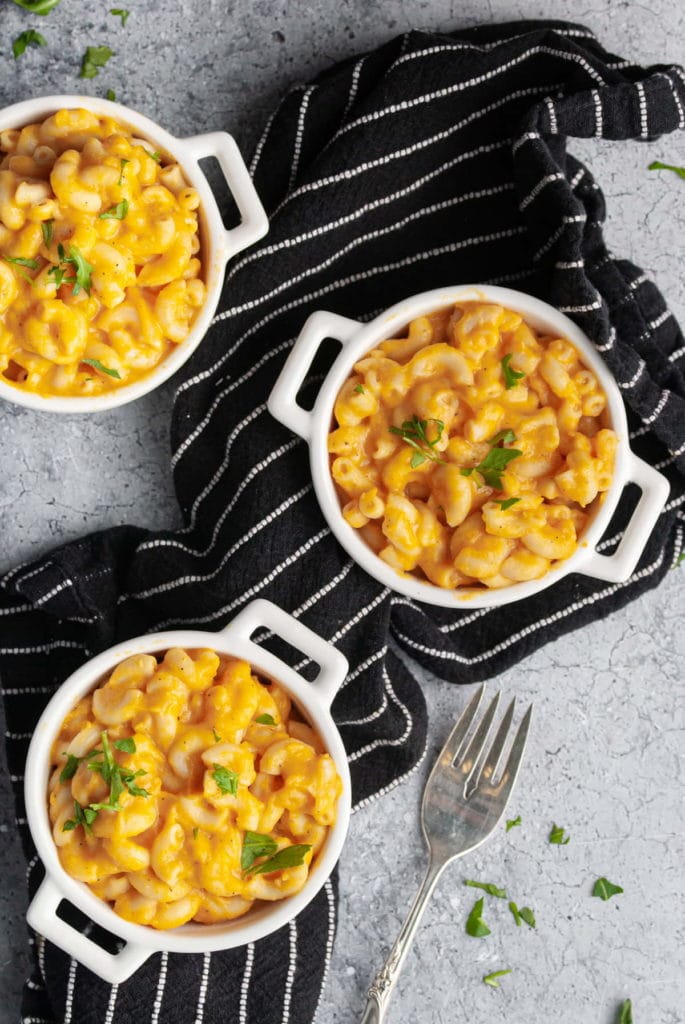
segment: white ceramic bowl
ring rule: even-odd
[[[312,478],[319,503],[331,530],[345,550],[367,572],[390,589],[424,603],[450,608],[500,606],[535,594],[573,572],[613,582],[625,581],[632,573],[669,495],[668,480],[631,452],[626,417],[620,391],[592,343],[576,324],[550,305],[519,291],[485,285],[468,285],[442,288],[409,297],[365,324],[327,312],[316,312],[307,320],[270,395],[268,406],[272,415],[309,443]],[[327,436],[331,428],[335,398],[356,362],[385,339],[398,336],[413,318],[466,300],[498,303],[521,314],[533,328],[569,339],[580,352],[584,363],[595,373],[607,397],[611,425],[619,439],[613,482],[571,557],[555,566],[540,579],[491,590],[471,588],[444,589],[410,576],[402,577],[378,557],[342,516],[341,508],[329,467]],[[311,413],[297,404],[296,397],[318,349],[326,337],[338,340],[343,346],[322,385]],[[643,491],[616,552],[608,557],[595,549],[608,525],[626,485],[632,481]]]
[[[43,120],[59,109],[81,108],[113,118],[137,137],[148,140],[156,150],[170,157],[180,165],[187,181],[200,195],[200,225],[204,278],[207,292],[205,301],[187,338],[177,346],[145,377],[127,386],[93,397],[44,396],[14,387],[0,378],[0,397],[16,404],[44,411],[62,413],[94,413],[123,405],[153,390],[178,370],[192,354],[209,328],[220,297],[226,264],[229,258],[248,247],[268,232],[268,220],[234,139],[226,132],[214,132],[182,139],[176,138],[145,116],[123,105],[95,97],[66,95],[27,100],[0,110],[0,130],[13,129]],[[199,165],[199,159],[215,156],[240,213],[241,221],[234,229],[226,230],[209,184]]]
[[[186,630],[146,635],[114,646],[83,665],[56,692],[38,722],[28,752],[25,777],[25,796],[28,825],[47,874],[28,908],[27,919],[32,928],[112,985],[126,980],[153,952],[202,953],[234,947],[261,939],[287,923],[309,903],[324,884],[338,860],[349,825],[351,801],[350,775],[343,743],[330,715],[330,706],[348,671],[346,657],[294,618],[267,600],[255,600],[245,607],[227,627],[216,633]],[[211,925],[191,923],[165,932],[126,921],[82,883],[73,878],[62,868],[52,836],[47,799],[51,747],[66,714],[82,696],[91,691],[121,660],[133,654],[161,652],[173,647],[208,648],[249,661],[258,673],[281,684],[317,732],[336,765],[343,787],[337,809],[337,817],[301,891],[279,902],[261,904],[235,921]],[[249,640],[254,632],[264,626],[321,667],[315,681],[309,682],[281,660]],[[65,899],[98,924],[126,942],[119,954],[112,955],[57,916],[56,910]]]

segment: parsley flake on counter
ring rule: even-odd
[[[632,1002],[630,999],[626,999],[621,1005],[619,1009],[619,1015],[616,1024],[633,1024],[632,1007]]]
[[[681,178],[685,179],[685,167],[675,165],[667,164],[657,160],[649,164],[647,170],[666,170],[674,172]]]
[[[464,885],[481,889],[490,895],[499,898],[506,898],[506,891],[492,883],[485,883],[473,880],[465,880]]]
[[[603,876],[595,881],[592,891],[592,896],[607,901],[613,896],[624,892],[623,888],[614,884]]]
[[[239,775],[234,771],[226,768],[214,762],[212,776],[221,792],[225,794],[236,795],[238,791]]]
[[[117,9],[110,9],[109,13],[114,16],[119,17],[121,20],[122,27],[125,27],[127,21],[130,15],[130,10],[115,8]]]
[[[506,822],[506,832],[508,833],[512,828],[516,827],[521,826],[522,822],[521,816],[519,814],[516,818],[512,819],[508,819]]]
[[[532,910],[528,907],[523,907],[519,909],[517,905],[514,901],[509,901],[508,907],[514,918],[516,926],[519,928],[522,920],[531,928],[535,928],[536,926],[535,916]]]
[[[92,367],[101,372],[116,379],[121,379],[120,373],[115,369],[104,366],[100,360],[96,359],[82,359],[81,362]]]
[[[266,861],[256,867],[250,869],[249,874],[265,874],[292,867],[299,866],[304,863],[304,859],[306,855],[311,849],[311,845],[305,844],[295,844],[281,849]]]
[[[53,238],[54,224],[54,220],[51,219],[41,222],[41,229],[44,243],[47,248],[51,245]]]
[[[484,903],[484,897],[477,900],[468,916],[465,926],[466,933],[473,937],[484,937],[490,934],[490,930],[482,919],[482,915]]]
[[[499,431],[492,440],[493,446],[490,451],[482,461],[474,467],[461,469],[461,475],[469,477],[473,472],[478,472],[482,477],[486,485],[497,490],[502,490],[502,474],[510,462],[523,454],[519,449],[499,447],[499,442],[506,443],[511,443],[517,439],[513,431]]]
[[[13,41],[12,48],[15,59],[17,59],[24,54],[28,46],[31,45],[38,47],[43,47],[47,46],[47,42],[44,36],[35,30],[31,29],[23,32]]]
[[[60,0],[12,0],[16,5],[34,14],[42,16],[46,16],[59,4]]]
[[[483,976],[482,981],[487,985],[494,988],[498,988],[500,987],[498,979],[513,972],[511,969],[502,969],[502,970],[491,972],[490,974]]]
[[[508,390],[516,386],[519,380],[523,379],[526,375],[511,368],[509,364],[512,358],[512,354],[507,354],[502,358],[501,363],[505,384],[505,389]]]
[[[271,836],[254,832],[247,830],[244,837],[241,855],[241,868],[244,872],[249,871],[256,859],[262,856],[272,856],[278,849],[277,844]]]
[[[101,46],[87,47],[86,51],[82,59],[82,65],[79,77],[86,79],[91,79],[95,77],[99,74],[99,70],[106,65],[110,58],[116,54],[106,45]]]
[[[570,841],[570,836],[564,836],[565,828],[553,824],[548,840],[550,844],[561,845],[567,845]]]
[[[116,102],[116,95],[114,89],[109,89],[106,91],[105,98],[109,101]]]
[[[255,718],[255,722],[266,725],[273,726],[277,724],[274,718],[268,713],[263,713],[265,714],[261,714]]]
[[[123,220],[128,213],[129,205],[128,201],[124,199],[98,215],[99,219],[110,219]]]
[[[444,429],[444,422],[436,419],[420,420],[415,414],[411,420],[404,421],[401,427],[390,426],[389,432],[402,438],[414,451],[410,463],[411,468],[416,468],[428,460],[444,464],[444,460],[439,457],[433,450],[435,446],[441,439]],[[429,440],[426,432],[428,423],[435,423],[437,430],[437,435],[433,440]]]

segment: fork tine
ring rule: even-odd
[[[498,787],[500,797],[505,804],[516,780],[525,748],[532,716],[533,706],[531,703],[520,724],[512,745],[511,750]]]
[[[482,684],[462,713],[452,730],[439,756],[438,763],[442,765],[451,765],[460,750],[469,728],[479,708],[485,689],[485,684]]]
[[[465,754],[461,759],[458,767],[468,773],[466,781],[467,788],[471,778],[476,770],[481,771],[478,767],[479,759],[483,751],[498,705],[500,697],[499,691],[493,698],[483,716]]]
[[[515,696],[511,701],[507,710],[502,720],[494,740],[491,746],[485,763],[482,772],[482,774],[486,780],[491,780],[495,775],[501,759],[504,748],[511,725],[515,709],[516,699]],[[473,780],[476,785],[481,775],[479,772],[479,777]]]

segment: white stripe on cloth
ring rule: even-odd
[[[319,995],[313,1019],[313,1024],[316,1024],[321,1003],[322,996],[326,986],[329,973],[336,927],[336,911],[333,887],[330,878],[324,883],[324,889],[326,894],[328,907],[328,923],[325,949],[324,966]],[[242,1020],[238,1024],[245,1024]]]
[[[595,109],[595,138],[601,138],[603,134],[603,114],[601,98],[598,90],[594,89],[591,92]]]
[[[636,88],[638,95],[640,115],[640,137],[647,140],[649,136],[648,121],[648,113],[646,97],[643,82],[636,82]]]
[[[565,313],[581,313],[588,312],[600,309],[602,305],[602,299],[599,297],[591,303],[583,304],[574,306],[572,305],[562,305],[558,307],[560,312]]]
[[[298,116],[295,141],[288,186],[288,191],[292,190],[298,173],[304,132],[304,125],[307,109],[315,86],[310,86],[306,88],[301,101],[300,110]]]
[[[352,814],[354,814],[394,789],[417,772],[423,763],[428,747],[427,738],[424,744],[423,749],[415,765],[406,772],[371,794],[361,800],[352,806]]]
[[[388,648],[386,644],[365,659],[353,670],[349,672],[342,684],[340,690],[344,689],[348,684],[356,678],[372,664],[377,661],[385,657]]]
[[[116,1004],[118,995],[119,985],[115,983],[111,988],[108,1004],[104,1020],[104,1024],[112,1024],[116,1007]]]
[[[565,180],[564,175],[560,172],[554,172],[541,179],[521,201],[519,204],[519,209],[521,212],[530,205],[530,204],[543,190],[547,185],[556,181]]]
[[[299,618],[320,599],[325,596],[338,585],[349,574],[355,563],[351,558],[336,575],[312,594],[300,605],[290,613],[295,618]],[[274,632],[270,630],[266,630],[258,636],[255,642],[263,644],[267,640],[274,636]],[[310,659],[306,659],[302,664],[306,664]]]
[[[248,943],[246,950],[246,957],[241,986],[238,1024],[247,1024],[247,1005],[250,983],[254,961],[255,949],[254,943]]]
[[[44,983],[46,982],[45,955],[45,946],[46,942],[45,937],[37,933],[36,937],[37,939],[37,954],[39,970]],[[28,942],[32,942],[30,938]]]
[[[624,390],[627,390],[633,387],[637,382],[646,368],[646,363],[640,357],[638,368],[631,379],[628,381],[619,381],[617,382],[620,388]]]
[[[542,246],[538,249],[533,258],[536,262],[548,251],[561,236],[566,229],[568,225],[575,223],[585,223],[587,219],[585,213],[574,215],[566,215],[562,218],[562,222],[559,226]]]
[[[78,962],[71,957],[68,975],[65,1001],[64,1020],[64,1024],[71,1024],[73,1009],[73,1005],[75,985]]]
[[[292,995],[292,991],[296,973],[297,965],[297,941],[298,937],[297,930],[296,919],[292,919],[289,924],[289,959],[284,991],[284,997],[281,1024],[289,1024],[290,1018],[290,1010]]]
[[[607,351],[613,348],[616,340],[616,329],[612,326],[609,333],[609,337],[606,343],[601,344],[596,344],[597,351]]]
[[[203,1024],[204,1018],[204,1013],[208,987],[211,962],[211,953],[206,951],[203,955],[203,967],[197,1003],[197,1011],[195,1019],[195,1024]]]
[[[488,52],[502,45],[503,40],[494,40],[494,41],[477,44],[473,42],[456,42],[448,44],[431,46],[400,57],[391,65],[391,71],[404,62],[440,53],[463,52]],[[592,33],[558,27],[554,29],[556,34],[576,38],[596,39]],[[507,37],[506,41],[507,45],[523,37],[528,33],[522,33]]]
[[[654,464],[655,469],[659,470],[671,464],[685,452],[685,443],[684,441],[676,451],[671,451],[670,456]]]
[[[33,607],[38,607],[58,594],[68,587],[73,586],[73,581],[70,577],[66,579],[38,598],[32,601]]]
[[[685,353],[685,345],[671,353],[668,357],[670,362],[674,362],[681,358]]]
[[[30,739],[33,735],[33,731],[23,732],[12,732],[6,729],[5,734],[5,738],[16,741],[21,740]]]
[[[354,763],[367,754],[382,747],[394,747],[401,746],[405,743],[413,728],[413,719],[408,709],[397,696],[392,686],[386,667],[383,665],[382,674],[383,682],[390,699],[401,711],[405,719],[405,728],[400,737],[393,739],[378,738],[359,749],[348,754],[349,763]]]
[[[551,97],[546,96],[544,100],[548,113],[549,121],[549,131],[553,134],[558,134],[558,125],[555,108]]]
[[[352,629],[376,607],[383,602],[390,592],[388,588],[383,588],[385,589],[378,594],[363,608],[359,611],[342,627],[338,630],[328,639],[328,643],[334,645],[345,635]],[[294,670],[299,672],[312,659],[308,658],[304,658],[294,666]]]
[[[411,648],[437,658],[465,665],[474,665],[486,661],[518,641],[544,627],[562,620],[569,615],[581,609],[607,597],[627,586],[657,571],[665,559],[663,551],[657,559],[648,566],[632,575],[628,580],[611,585],[571,604],[549,616],[528,625],[487,650],[471,657],[460,654],[454,651],[443,651],[421,644],[398,632],[397,635]]]
[[[351,83],[347,101],[343,114],[342,120],[345,120],[355,101],[359,84],[359,80],[365,57],[364,55],[354,65],[351,79]]]
[[[633,439],[648,433],[650,427],[660,415],[667,403],[671,395],[670,391],[663,389],[660,400],[652,413],[646,418],[642,418],[643,426],[630,433],[630,438]]]
[[[388,706],[388,698],[387,693],[384,688],[381,703],[374,711],[362,718],[351,720],[340,720],[336,722],[338,729],[344,726],[351,727],[364,725],[376,720],[384,713]]]
[[[159,1019],[166,983],[168,964],[168,952],[165,951],[161,953],[160,966],[160,970],[152,1012],[150,1020],[150,1024],[159,1024]]]

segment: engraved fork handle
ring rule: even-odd
[[[392,991],[397,980],[413,937],[429,899],[442,872],[448,861],[431,859],[425,876],[394,944],[383,967],[377,974],[368,991],[368,998],[361,1024],[380,1024],[385,1018]]]

